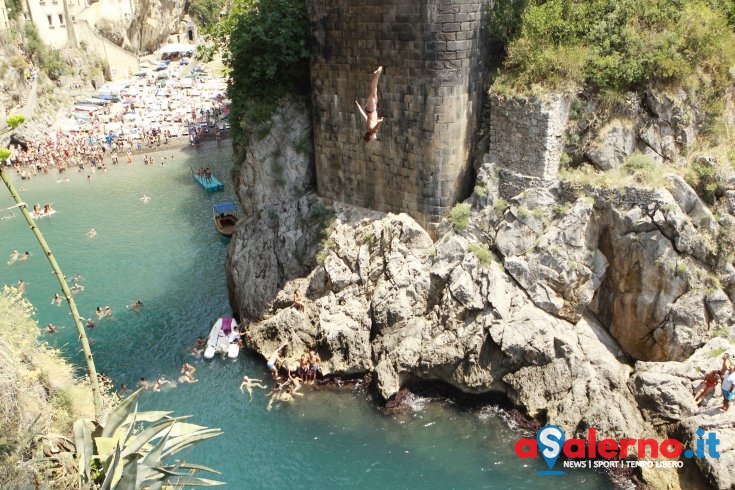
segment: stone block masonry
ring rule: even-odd
[[[493,163],[499,171],[500,191],[501,197],[509,199],[528,187],[544,187],[556,182],[563,148],[563,136],[567,124],[570,105],[570,100],[560,95],[553,95],[538,99],[528,99],[520,97],[512,97],[506,98],[493,95],[490,99],[489,150],[484,157],[485,163]]]
[[[320,196],[386,212],[406,212],[431,231],[454,204],[468,195],[474,178],[470,158],[482,109],[484,62],[484,29],[487,0],[308,0],[312,39],[311,68],[317,187]],[[385,118],[376,141],[364,143],[365,124],[354,102],[365,104],[373,71],[381,64],[384,68],[378,88],[378,114]]]

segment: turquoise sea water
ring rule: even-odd
[[[535,472],[546,468],[542,460],[519,460],[513,453],[514,442],[525,435],[509,428],[494,408],[471,409],[459,407],[448,401],[418,400],[410,411],[397,415],[382,415],[363,391],[346,388],[341,392],[309,387],[293,406],[276,406],[268,412],[264,390],[255,389],[252,401],[237,389],[243,374],[269,381],[262,357],[245,352],[236,360],[194,360],[189,355],[195,337],[206,334],[217,317],[230,314],[223,267],[226,245],[213,228],[210,202],[234,197],[229,178],[229,149],[212,145],[202,150],[168,150],[155,154],[156,165],[110,166],[108,173],[72,172],[65,175],[69,182],[58,182],[56,173],[14,183],[28,204],[51,202],[58,213],[37,222],[68,279],[81,273],[84,290],[74,296],[82,316],[94,318],[98,326],[88,331],[98,370],[107,373],[116,383],[133,387],[139,377],[176,379],[183,361],[195,363],[198,382],[143,395],[141,408],[172,410],[175,415],[192,415],[192,422],[222,429],[225,433],[181,455],[185,460],[218,468],[228,488],[418,488],[435,489],[514,488],[610,488],[610,482],[591,470],[569,471],[561,477],[538,476]],[[61,348],[76,365],[83,365],[66,302],[54,306],[50,300],[60,289],[22,216],[0,222],[0,285],[26,281],[26,296],[35,304],[40,328],[50,322],[63,327],[58,334],[42,334],[47,341]],[[193,183],[189,167],[212,166],[226,184],[225,192],[208,195]],[[30,260],[7,265],[7,258],[13,249],[32,252]],[[93,310],[98,306],[110,305],[113,317],[97,321]],[[0,209],[14,205],[3,185],[0,189]],[[138,313],[125,307],[139,298],[146,306]],[[90,227],[98,231],[94,238],[86,236]],[[140,200],[143,195],[151,196],[147,203]]]

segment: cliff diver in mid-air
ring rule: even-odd
[[[377,133],[380,126],[383,121],[382,117],[379,118],[377,112],[377,104],[378,100],[377,91],[378,81],[383,69],[380,65],[373,73],[373,77],[370,86],[370,92],[365,105],[364,110],[357,100],[354,100],[367,125],[367,130],[364,136],[364,140],[367,142],[377,139]]]

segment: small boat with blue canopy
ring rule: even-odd
[[[237,213],[237,208],[233,202],[227,201],[212,204],[214,215],[215,226],[220,234],[225,237],[231,237],[235,229],[238,219]]]

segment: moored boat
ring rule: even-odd
[[[212,204],[215,226],[220,234],[225,237],[231,237],[235,229],[239,217],[235,214],[237,210],[235,204],[229,201]]]
[[[238,326],[235,320],[229,317],[221,317],[212,326],[204,352],[204,358],[209,359],[213,358],[215,354],[219,353],[230,358],[236,358],[239,353],[239,346],[238,341],[240,336]]]

